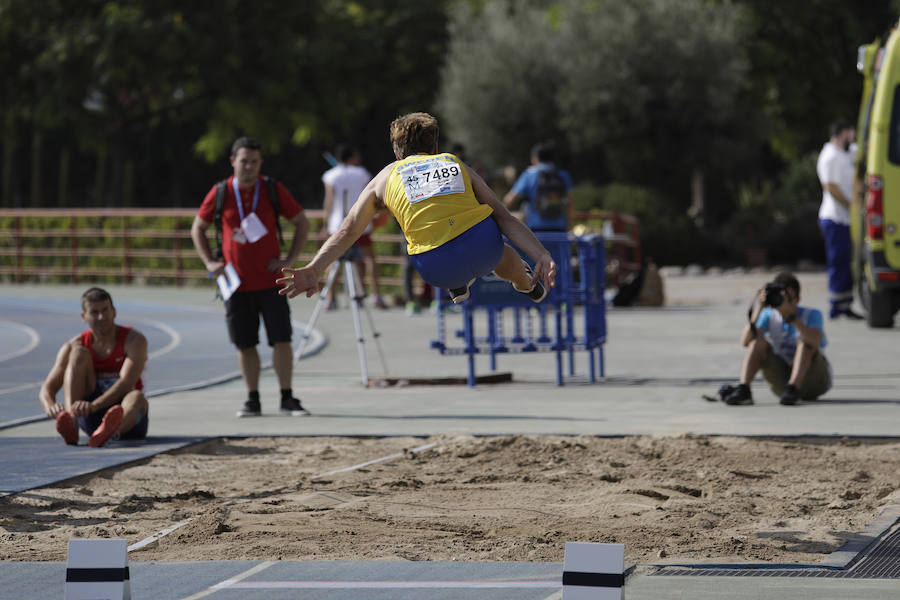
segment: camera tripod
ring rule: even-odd
[[[331,266],[326,279],[326,284],[320,292],[317,302],[302,334],[296,355],[301,356],[304,349],[308,342],[317,319],[328,299],[329,292],[335,284],[338,273],[342,266],[344,271],[345,290],[353,316],[362,380],[364,386],[368,387],[369,381],[365,348],[365,342],[359,310],[362,306],[366,313],[370,329],[374,338],[383,370],[387,375],[388,371],[380,341],[380,333],[376,330],[370,310],[364,303],[365,294],[363,284],[359,278],[359,274],[348,252],[343,255]]]

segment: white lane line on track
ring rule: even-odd
[[[26,346],[18,350],[6,354],[0,355],[0,363],[27,354],[37,347],[40,341],[40,335],[32,328],[26,325],[12,321],[0,319],[0,324],[7,325],[23,332],[29,337],[29,341]]]
[[[327,339],[325,335],[319,330],[314,328],[310,333],[307,341],[301,340],[294,351],[294,363],[303,358],[309,357],[317,353],[325,346]],[[306,329],[307,324],[292,319],[291,322],[295,331],[302,331]]]
[[[42,413],[34,416],[20,418],[5,422],[0,422],[0,430],[4,429],[32,423],[40,421],[44,419],[48,419],[47,415]]]
[[[561,580],[508,581],[473,580],[467,581],[315,581],[256,581],[232,583],[230,579],[212,587],[211,590],[226,589],[524,589],[557,588],[561,587]]]
[[[0,395],[2,395],[39,387],[41,386],[43,382],[39,382],[27,383],[4,389],[0,389]]]
[[[561,600],[562,596],[562,592],[561,590],[552,594],[543,600]]]
[[[160,531],[128,547],[128,551],[136,550],[144,547],[157,540],[190,523],[198,517],[192,517]],[[405,455],[401,452],[344,468],[317,475],[310,479],[313,480],[340,473],[355,470],[370,465],[401,457]],[[437,443],[431,443],[409,450],[414,454],[435,447]]]
[[[275,564],[276,561],[266,561],[255,566],[231,578],[205,590],[184,598],[181,600],[196,600],[210,595],[218,591],[217,586],[222,586],[226,584],[237,584],[242,580],[257,573],[262,571]]]
[[[140,317],[132,317],[130,321],[142,322],[161,330],[170,337],[170,342],[165,346],[148,354],[148,359],[152,359],[166,354],[177,348],[181,343],[182,338],[179,332],[167,324],[157,320]]]
[[[148,398],[159,396],[181,391],[189,391],[208,387],[240,378],[242,375],[240,370],[236,370],[207,379],[153,390],[148,393],[144,390]],[[312,332],[315,337],[314,346],[306,348],[302,354],[294,352],[294,361],[310,356],[320,350],[324,345],[326,340],[325,336],[316,330]],[[266,361],[261,364],[262,371],[273,367],[272,361]],[[292,324],[297,328],[305,327],[305,324],[292,320]]]

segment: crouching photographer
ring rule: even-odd
[[[750,384],[760,370],[775,395],[780,397],[781,405],[796,405],[800,399],[808,400],[817,398],[830,389],[832,383],[831,368],[822,351],[826,344],[823,326],[823,316],[819,310],[800,306],[800,283],[790,272],[781,272],[761,290],[749,313],[749,319],[742,332],[741,343],[747,350],[744,359],[738,386],[730,390],[722,399],[728,405],[753,405]]]

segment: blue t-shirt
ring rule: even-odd
[[[538,173],[543,170],[555,170],[566,185],[566,191],[570,194],[572,187],[572,181],[568,172],[562,169],[558,169],[549,163],[538,163],[527,168],[519,177],[510,190],[527,198],[527,204],[525,208],[525,224],[533,230],[567,231],[566,214],[557,219],[542,219],[533,208],[537,195]]]
[[[793,325],[785,322],[778,311],[767,306],[761,311],[756,323],[757,329],[763,333],[766,339],[772,346],[777,355],[784,359],[788,364],[792,364],[797,347],[798,331]],[[819,348],[824,349],[827,343],[824,331],[824,322],[822,314],[819,310],[798,306],[797,311],[797,318],[808,327],[823,330]]]

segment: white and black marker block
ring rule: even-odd
[[[624,544],[610,544],[575,542],[566,542],[563,577],[563,591],[562,600],[624,600]]]
[[[125,539],[69,539],[65,589],[65,600],[131,600],[130,587],[130,576],[127,561],[127,543]]]

